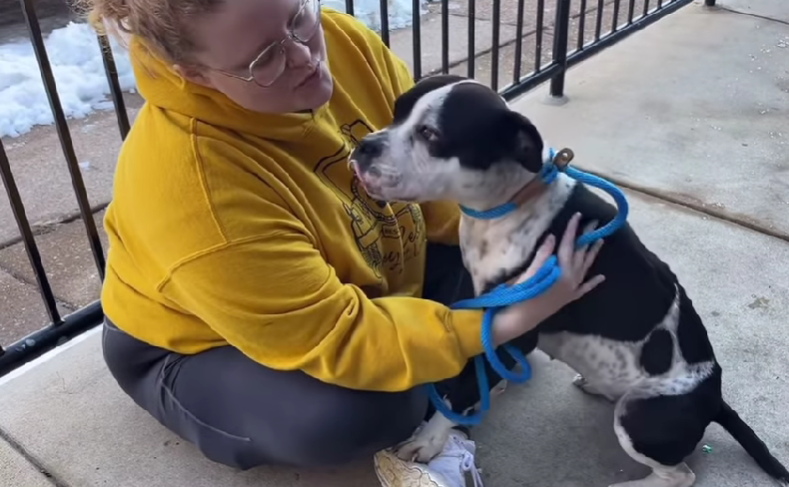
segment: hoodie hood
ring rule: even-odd
[[[286,140],[303,135],[308,130],[311,123],[325,112],[327,104],[312,112],[281,114],[267,114],[245,109],[219,91],[188,81],[182,77],[166,62],[157,56],[137,38],[133,38],[130,47],[131,59],[140,94],[149,103],[160,108],[176,112],[201,121],[207,124],[261,137]]]
[[[140,94],[150,105],[195,119],[209,125],[276,142],[299,142],[319,125],[336,125],[335,114],[357,113],[358,123],[371,127],[382,127],[391,122],[396,97],[414,83],[405,63],[393,56],[383,45],[379,36],[352,16],[323,6],[322,23],[327,52],[327,58],[334,84],[331,100],[311,113],[268,114],[245,109],[220,92],[185,80],[166,62],[157,56],[139,39],[133,37],[129,42],[131,57]],[[340,130],[355,132],[348,127],[344,128],[337,126]]]

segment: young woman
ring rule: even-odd
[[[458,209],[442,201],[422,205],[378,202],[368,197],[348,167],[346,157],[362,136],[391,122],[395,99],[414,84],[406,66],[385,47],[378,36],[351,16],[320,7],[318,0],[85,0],[95,25],[106,25],[126,33],[140,93],[146,100],[122,149],[116,171],[113,199],[104,221],[110,240],[107,275],[101,298],[105,312],[104,351],[108,367],[126,394],[165,426],[197,446],[211,460],[242,469],[270,463],[304,466],[335,464],[376,453],[387,465],[381,481],[390,486],[462,486],[462,456],[473,454],[473,444],[459,432],[434,466],[407,464],[382,451],[408,438],[424,419],[429,406],[424,385],[457,375],[473,356],[481,353],[481,311],[452,311],[446,306],[473,293],[457,247]],[[496,316],[495,339],[500,344],[533,329],[539,322],[602,282],[599,276],[585,282],[584,275],[596,252],[572,248],[576,219],[560,246],[563,277],[545,296],[512,307]],[[556,246],[548,243],[522,279],[529,277]]]

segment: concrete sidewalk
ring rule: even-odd
[[[667,261],[684,282],[707,326],[723,368],[727,399],[785,463],[789,463],[789,373],[784,363],[789,341],[785,318],[789,312],[789,206],[781,203],[789,197],[789,156],[785,142],[789,132],[789,48],[779,47],[789,35],[783,0],[726,0],[722,6],[747,13],[691,5],[578,66],[568,76],[568,104],[557,106],[544,103],[545,89],[536,90],[515,105],[536,122],[553,146],[574,148],[579,167],[594,169],[630,188],[631,222],[644,241]],[[267,468],[240,473],[210,463],[139,410],[120,391],[103,366],[98,333],[90,333],[23,372],[0,381],[0,477],[7,486],[232,487],[373,487],[378,485],[368,460],[340,469],[313,471]],[[525,386],[511,386],[485,424],[475,432],[487,487],[600,487],[645,475],[646,470],[628,458],[618,447],[611,426],[612,410],[609,404],[582,394],[570,385],[570,369],[534,354],[535,378]],[[773,485],[733,439],[713,425],[702,442],[712,447],[710,454],[699,450],[691,460],[700,487],[761,487]]]

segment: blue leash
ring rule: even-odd
[[[492,368],[504,379],[516,383],[524,383],[532,378],[532,370],[530,364],[524,354],[508,343],[503,345],[504,350],[521,366],[522,372],[518,374],[508,370],[498,357],[493,342],[492,323],[496,313],[510,305],[537,297],[550,288],[562,274],[556,256],[551,256],[543,266],[530,280],[511,286],[503,283],[486,294],[475,298],[462,300],[452,305],[452,309],[485,309],[482,326],[482,342],[485,355],[478,355],[474,359],[480,397],[480,408],[478,414],[466,415],[452,411],[439,394],[434,384],[429,385],[429,397],[435,408],[450,420],[458,424],[469,425],[481,424],[484,414],[490,409],[490,390],[484,362],[486,357]],[[615,233],[626,222],[629,210],[628,202],[623,192],[613,184],[601,178],[568,166],[573,157],[573,153],[566,148],[558,153],[550,148],[550,161],[543,166],[540,176],[546,185],[553,183],[561,172],[582,183],[604,190],[614,198],[618,208],[617,216],[604,226],[580,237],[576,244],[579,248]],[[519,208],[516,203],[510,202],[489,210],[479,211],[461,206],[461,210],[467,215],[480,219],[495,219],[505,216]]]

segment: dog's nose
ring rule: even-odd
[[[364,169],[372,163],[374,159],[382,155],[384,146],[382,139],[369,137],[361,140],[358,146],[351,157],[355,159],[360,168]]]

